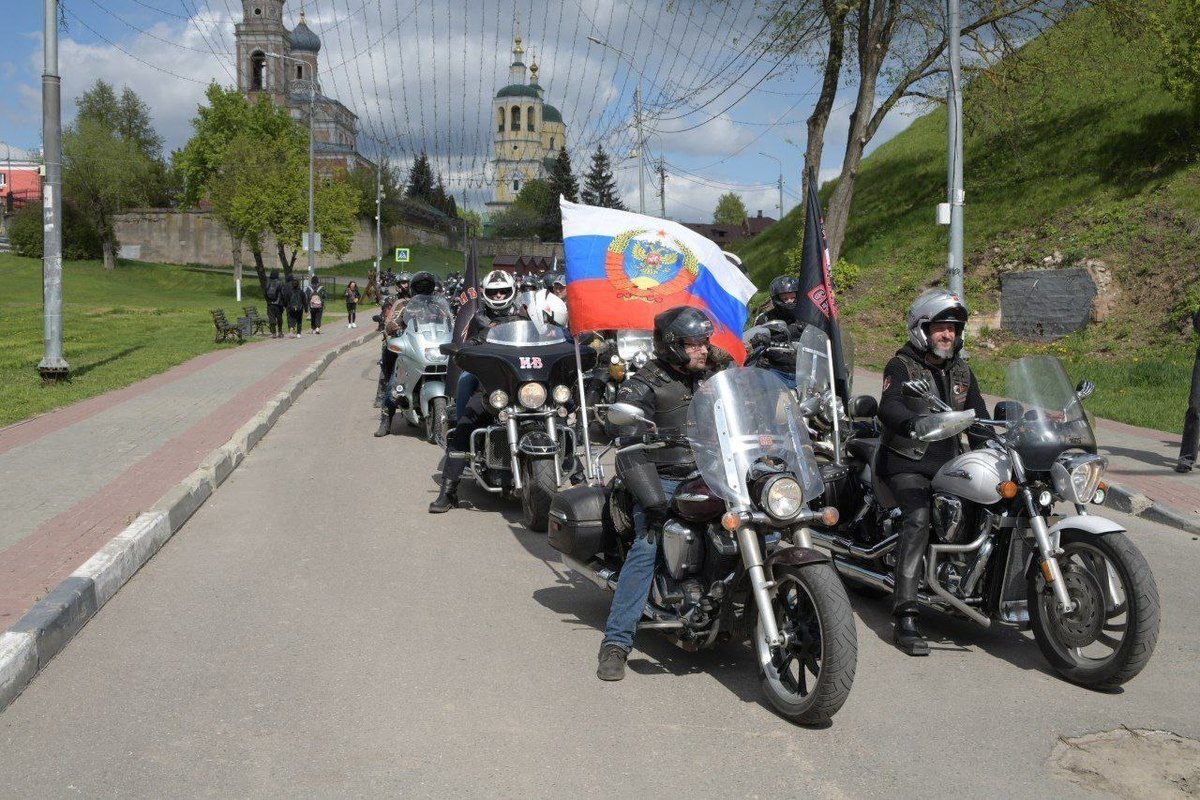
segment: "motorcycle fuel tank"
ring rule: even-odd
[[[989,505],[1000,500],[999,484],[1011,479],[1011,466],[1006,457],[993,450],[979,450],[962,454],[949,461],[939,469],[932,482],[933,490],[955,495],[981,505]]]
[[[702,478],[696,478],[680,485],[673,496],[672,503],[679,516],[688,521],[706,521],[721,515],[725,510],[725,504],[723,500],[713,494]]]

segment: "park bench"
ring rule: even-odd
[[[256,306],[245,306],[243,309],[247,318],[252,322],[253,326],[252,335],[266,334],[267,320],[260,316]]]
[[[240,342],[244,341],[244,337],[242,331],[239,326],[230,323],[227,319],[222,309],[212,309],[211,312],[216,330],[215,342],[225,341],[236,338]]]

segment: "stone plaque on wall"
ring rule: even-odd
[[[1086,268],[1012,272],[1001,276],[1001,324],[1003,329],[1019,337],[1041,341],[1051,341],[1083,329],[1093,316],[1093,306],[1098,294],[1096,283]]]

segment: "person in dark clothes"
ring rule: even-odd
[[[347,313],[347,328],[356,328],[356,314],[357,306],[361,298],[356,281],[351,280],[348,284],[344,294],[345,298]]]
[[[286,298],[286,305],[288,313],[288,324],[289,334],[298,337],[302,335],[302,324],[307,301],[306,295],[301,286],[298,278],[292,277]]]
[[[1200,443],[1200,343],[1198,343],[1191,379],[1188,407],[1185,413],[1180,452],[1175,471],[1181,473],[1188,473],[1194,468]],[[1193,329],[1200,335],[1200,307],[1193,314]]]
[[[883,424],[878,464],[879,474],[892,490],[903,517],[895,571],[894,616],[894,644],[908,655],[929,655],[928,645],[917,626],[918,610],[917,595],[930,533],[931,480],[942,465],[961,452],[960,436],[926,444],[913,436],[913,423],[935,410],[925,398],[906,398],[901,388],[907,380],[926,379],[936,394],[955,410],[973,410],[980,419],[988,414],[974,374],[960,356],[968,310],[958,296],[941,289],[930,289],[919,296],[907,312],[908,341],[886,365],[878,416]]]
[[[272,269],[264,291],[265,299],[267,303],[268,317],[271,338],[283,338],[283,318],[285,295],[284,283],[279,279],[279,273],[277,269]]]
[[[325,294],[325,287],[321,285],[319,276],[313,275],[306,290],[307,305],[309,310],[311,327],[314,334],[321,334],[321,322],[324,310]]]

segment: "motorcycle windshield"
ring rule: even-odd
[[[631,329],[621,329],[616,332],[616,340],[618,355],[622,361],[631,362],[638,352],[644,353],[648,361],[653,352],[653,335],[651,331]]]
[[[827,334],[822,330],[812,325],[807,325],[802,333],[797,346],[797,356],[796,373],[797,388],[802,398],[826,392],[830,385],[830,375],[827,345],[829,341]],[[852,391],[854,356],[854,343],[849,331],[839,330],[842,346],[842,352],[848,379],[848,388]]]
[[[453,316],[448,303],[444,298],[425,295],[418,295],[407,302],[401,315],[402,321],[406,324],[414,321],[421,325],[453,325]]]
[[[699,469],[709,487],[734,508],[743,509],[751,507],[749,472],[753,464],[777,465],[792,473],[801,485],[806,502],[820,496],[824,488],[809,436],[792,394],[779,377],[766,370],[751,368],[731,368],[718,373],[703,383],[696,393],[689,409],[687,435]]]
[[[565,331],[557,326],[549,325],[540,329],[531,321],[522,319],[505,322],[495,326],[488,331],[487,340],[489,344],[517,347],[536,345],[554,344],[566,341]]]
[[[1006,372],[1006,398],[1020,404],[1019,416],[1008,420],[1008,442],[1019,451],[1028,468],[1041,471],[1049,469],[1055,458],[1065,450],[1078,449],[1095,452],[1096,440],[1090,422],[1062,364],[1056,357],[1044,356],[1026,356],[1010,363]]]

